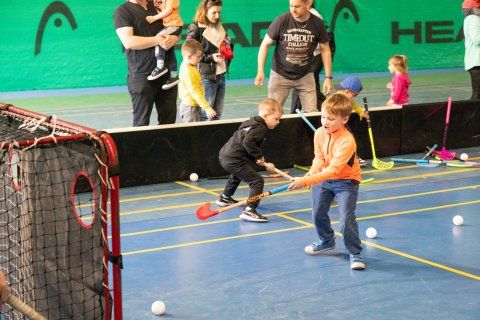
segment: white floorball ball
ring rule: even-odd
[[[194,173],[190,174],[190,177],[189,177],[192,182],[194,182],[198,181],[199,177],[198,174]]]
[[[463,161],[468,161],[468,155],[467,153],[463,153],[460,155],[460,159]]]
[[[366,231],[366,236],[371,239],[373,239],[377,237],[377,230],[375,228],[371,227],[369,227]]]
[[[464,221],[463,217],[459,215],[455,215],[457,216],[454,216],[452,220],[454,225],[459,226],[463,225]]]
[[[156,301],[152,303],[151,310],[153,314],[158,315],[163,315],[165,312],[165,307],[166,309],[164,302],[160,301]]]

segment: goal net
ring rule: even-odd
[[[118,208],[118,165],[114,143],[108,134],[56,119],[0,103],[0,267],[10,285],[12,293],[47,319],[121,319],[121,282],[120,275],[121,265]],[[24,315],[6,304],[1,312],[6,319],[25,319]],[[110,287],[108,278],[113,279]]]

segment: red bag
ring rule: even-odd
[[[220,48],[220,52],[226,60],[232,60],[234,57],[233,51],[231,45],[229,41],[227,43],[227,40],[225,40],[221,43]]]

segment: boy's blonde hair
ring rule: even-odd
[[[200,42],[194,39],[186,39],[182,46],[181,47],[182,56],[194,55],[195,53],[199,52],[203,52],[203,47]]]
[[[405,74],[408,72],[408,60],[406,56],[407,55],[394,55],[390,58],[389,62],[395,66],[400,73]]]
[[[265,99],[261,101],[258,107],[259,116],[260,115],[270,115],[275,113],[278,112],[283,115],[283,109],[281,105],[274,99],[270,98],[265,98]]]
[[[352,107],[351,100],[343,94],[334,94],[323,102],[321,107],[322,111],[325,111],[337,116],[345,117],[350,115],[352,111]]]

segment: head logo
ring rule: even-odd
[[[331,32],[334,32],[336,24],[336,21],[341,11],[345,9],[349,10],[344,12],[343,16],[345,20],[349,19],[349,13],[347,12],[350,11],[353,16],[356,23],[358,23],[360,20],[358,13],[352,1],[350,0],[340,0],[337,4],[334,9],[334,13],[333,14],[330,28]]]
[[[77,24],[73,15],[70,9],[62,2],[58,1],[54,1],[48,5],[43,14],[41,18],[37,32],[35,47],[35,56],[39,54],[41,50],[42,42],[43,37],[45,28],[50,18],[55,14],[61,14],[66,17],[73,31],[77,28]],[[56,18],[54,22],[56,27],[61,27],[62,23],[62,19]]]

